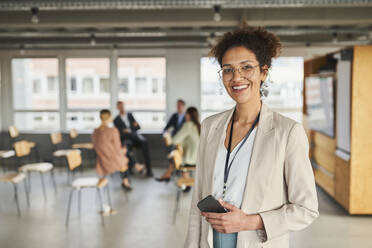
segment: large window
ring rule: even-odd
[[[274,59],[269,74],[269,92],[268,96],[263,101],[268,104],[270,108],[281,113],[286,116],[301,122],[302,120],[302,99],[303,65],[303,57],[281,57],[277,59]],[[228,109],[234,106],[234,103],[225,90],[217,72],[220,68],[219,63],[212,59],[206,57],[201,59],[201,107],[202,111],[201,118],[202,120],[211,115]]]
[[[268,105],[274,110],[282,114],[299,122],[302,122],[302,113],[303,99],[302,95],[303,87],[303,64],[304,62],[302,57],[280,57],[273,60],[272,64],[272,68],[270,71],[270,76],[272,82],[268,88],[269,92],[268,96],[265,100]]]
[[[95,128],[99,126],[99,110],[106,108],[110,108],[110,62],[108,58],[66,58],[67,102],[66,127],[68,130],[74,128],[80,131],[86,131],[90,132]]]
[[[135,117],[141,126],[143,130],[151,131],[160,130],[165,126],[165,119],[166,97],[165,92],[160,89],[165,89],[166,62],[165,58],[118,58],[118,99],[124,101],[126,109],[134,113]]]
[[[100,122],[99,116],[99,112],[98,111],[96,112],[68,112],[66,118],[66,127],[68,130],[73,128],[79,130],[81,130],[90,131],[99,126]]]
[[[19,58],[15,59],[12,59],[12,73],[13,95],[13,105],[15,110],[37,110],[58,109],[59,105],[58,97],[59,93],[58,86],[58,60],[55,58]]]
[[[67,95],[67,107],[70,109],[86,109],[109,108],[110,104],[110,96],[108,88],[109,84],[110,64],[108,58],[67,58],[66,63]]]
[[[58,68],[58,60],[55,58],[16,58],[12,60],[12,83],[14,115],[14,124],[21,130],[33,130],[37,131],[50,130],[55,130],[59,129],[59,116],[58,112],[59,106]]]
[[[218,72],[220,70],[220,66],[216,60],[212,58],[205,57],[201,59],[201,120],[203,120],[207,117],[214,114],[228,109],[234,106],[234,101],[230,98],[223,85],[222,81],[219,77]]]
[[[14,119],[16,127],[20,130],[25,131],[39,131],[41,132],[53,130],[59,130],[60,122],[60,117],[58,112],[16,112],[14,116]]]

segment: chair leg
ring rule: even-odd
[[[76,169],[75,169],[71,171],[72,173],[71,174],[71,178],[69,179],[71,179],[70,183],[72,183],[75,177]]]
[[[78,214],[80,219],[81,217],[81,204],[82,206],[81,201],[81,189],[78,189]]]
[[[26,196],[27,206],[30,207],[30,206],[29,191],[27,185],[28,185],[27,180],[27,178],[25,178],[24,183],[25,192]]]
[[[51,177],[54,188],[56,195],[58,193],[57,190],[56,179],[55,178],[54,169],[51,169]]]
[[[176,216],[179,209],[179,202],[182,189],[179,187],[177,187],[176,201],[174,210],[173,215],[173,222],[171,223],[175,224],[176,220]]]
[[[40,162],[41,160],[40,154],[39,151],[37,144],[35,147],[35,150],[37,162]]]
[[[28,188],[30,194],[31,192],[31,174],[28,170],[27,173],[28,181],[27,179],[28,183]]]
[[[69,223],[70,211],[71,207],[71,203],[74,190],[73,188],[72,188],[69,195],[68,207],[67,210],[66,221],[65,225],[66,223],[66,227],[68,227]]]
[[[107,198],[109,205],[111,209],[113,208],[111,198],[109,184],[107,184],[106,188],[105,191],[106,189]]]
[[[103,209],[103,200],[101,195],[101,191],[98,187],[97,189],[98,197],[100,205],[100,210],[101,220],[102,226],[104,226],[104,222]]]
[[[4,161],[0,156],[0,162],[2,162],[0,164],[2,168],[4,174],[6,172],[5,168],[5,164],[2,163]]]
[[[67,185],[70,185],[70,175],[71,173],[69,169],[67,169]]]
[[[19,206],[18,192],[18,188],[16,183],[13,183],[14,187],[14,194],[16,203],[17,211],[19,217],[21,216],[20,205]]]
[[[47,199],[46,190],[45,186],[44,177],[44,173],[40,172],[40,176],[42,187],[44,198],[46,201]]]

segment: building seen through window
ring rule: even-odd
[[[12,72],[12,82],[14,117],[14,124],[21,130],[31,130],[38,131],[59,129],[59,115],[58,111],[59,107],[58,68],[58,58],[16,58],[11,60]]]
[[[73,109],[88,109],[109,108],[110,104],[110,95],[108,90],[108,82],[104,81],[109,79],[110,74],[110,63],[108,58],[66,58],[66,65],[67,87],[67,107]]]
[[[126,110],[132,112],[139,123],[140,123],[142,130],[151,131],[159,131],[166,125],[166,119],[166,95],[164,90],[158,90],[161,89],[165,89],[166,66],[166,62],[165,58],[159,57],[152,58],[147,57],[145,58],[118,58],[118,99],[124,101]]]

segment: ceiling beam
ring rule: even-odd
[[[35,0],[31,1],[27,0],[2,0],[0,3],[0,9],[10,11],[26,10],[36,6],[42,10],[74,10],[78,9],[85,10],[110,9],[125,9],[129,10],[138,9],[182,9],[186,8],[190,9],[213,8],[214,5],[219,5],[225,8],[275,8],[279,7],[284,8],[294,8],[301,7],[305,8],[314,7],[365,7],[372,6],[372,0],[325,0],[321,1],[317,0],[244,0],[236,0],[232,1],[226,0],[145,0],[74,0]]]
[[[31,23],[31,13],[28,11],[6,12],[0,12],[0,29],[20,29],[29,28],[33,29],[66,28],[93,28],[97,29],[106,28],[153,28],[214,27],[225,27],[238,26],[243,15],[248,24],[255,26],[327,26],[354,25],[372,25],[372,7],[367,7],[363,8],[291,8],[287,9],[283,8],[269,9],[226,9],[221,12],[222,18],[222,22],[215,22],[213,19],[213,10],[206,9],[162,10],[119,10],[65,11],[40,11],[39,16],[40,23],[36,24]]]

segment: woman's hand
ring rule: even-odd
[[[201,215],[205,217],[207,222],[209,222],[214,230],[221,233],[234,233],[242,231],[262,229],[263,227],[263,223],[261,217],[257,214],[253,215],[249,215],[245,214],[242,210],[232,205],[221,200],[219,200],[222,206],[230,212],[224,213],[212,213],[202,212]]]

